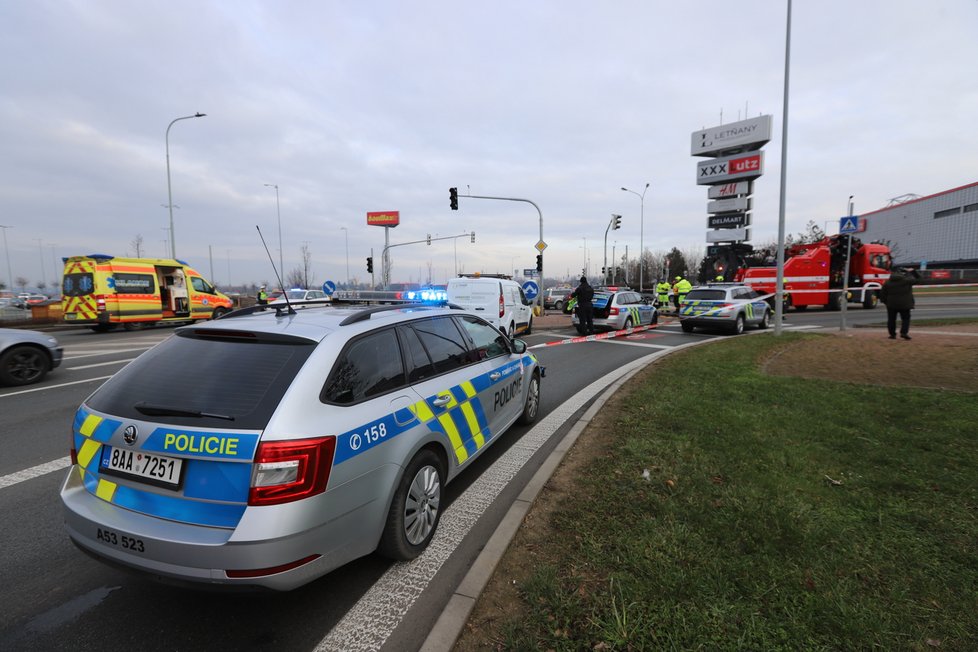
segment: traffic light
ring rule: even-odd
[[[601,270],[602,275],[607,275],[607,267],[602,267]]]
[[[613,230],[615,230],[620,229],[621,225],[621,217],[623,216],[619,215],[615,214],[616,215],[613,215],[614,220],[613,225]]]
[[[475,243],[475,233],[473,232],[472,231],[470,235],[471,237],[471,243]]]
[[[368,257],[366,258],[367,266],[367,272],[369,273],[373,273],[373,259],[372,257]]]
[[[431,245],[431,233],[427,234],[427,245]]]
[[[536,257],[536,269],[539,273],[543,271],[543,255],[539,253]]]
[[[458,199],[457,188],[453,187],[449,189],[450,195],[450,206],[451,210],[458,210]]]

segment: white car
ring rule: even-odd
[[[527,299],[520,285],[507,276],[484,274],[472,274],[450,279],[447,286],[448,301],[473,312],[493,324],[498,329],[510,337],[514,337],[518,334],[529,334],[532,329],[533,310],[531,301]]]
[[[329,300],[329,297],[321,290],[310,290],[298,288],[294,288],[286,291],[283,295],[278,295],[268,303],[269,305],[286,304],[286,297],[288,298],[288,302],[293,304],[314,301],[320,302]]]

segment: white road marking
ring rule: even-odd
[[[669,349],[674,348],[673,346],[658,344],[646,343],[637,341],[619,340],[604,340],[600,343],[624,345],[661,349]]]
[[[50,390],[89,382],[105,380],[112,377],[110,374],[109,376],[99,377],[76,381],[69,382],[23,390],[0,394],[0,399],[23,394]]]
[[[26,469],[4,476],[0,476],[0,489],[10,486],[53,472],[68,468],[71,464],[71,458],[66,456],[62,458]]]
[[[71,371],[81,370],[104,366],[122,364],[126,364],[136,359],[131,357],[130,359],[126,359],[92,364],[72,367],[67,367],[66,370]]]

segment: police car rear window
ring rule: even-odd
[[[137,358],[109,380],[88,399],[87,405],[96,410],[121,418],[148,420],[189,427],[213,427],[243,429],[261,429],[265,427],[292,380],[315,347],[314,343],[301,340],[269,342],[256,338],[202,340],[178,335],[170,338]],[[202,412],[231,418],[172,416],[146,416],[134,407],[140,403],[187,412]]]
[[[687,301],[699,300],[714,301],[720,301],[726,299],[726,290],[722,289],[705,289],[699,290],[693,289],[686,296]]]

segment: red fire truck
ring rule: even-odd
[[[849,235],[833,235],[814,243],[792,245],[785,251],[784,276],[785,305],[802,311],[809,306],[824,306],[831,310],[838,310],[842,307],[846,257]],[[848,299],[849,303],[860,303],[865,308],[874,308],[878,302],[878,292],[882,284],[890,275],[891,260],[890,249],[886,245],[873,243],[863,244],[858,238],[852,238],[849,268]],[[769,264],[752,266],[748,260],[743,262],[734,275],[733,280],[743,283],[764,294],[774,294],[776,289],[777,267]]]

